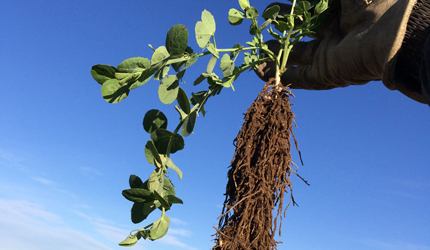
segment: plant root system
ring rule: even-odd
[[[281,235],[282,214],[284,193],[290,193],[290,200],[284,211],[285,217],[285,211],[291,203],[295,204],[292,193],[292,184],[290,178],[292,173],[298,174],[292,167],[296,165],[292,162],[290,137],[292,134],[297,148],[297,143],[292,130],[295,116],[290,109],[289,97],[293,95],[287,89],[274,86],[275,79],[271,79],[266,85],[246,112],[243,127],[234,141],[236,149],[228,174],[224,206],[217,230],[214,250],[261,250],[276,249],[277,243],[274,238],[279,223],[279,235]],[[271,212],[277,210],[276,216]]]

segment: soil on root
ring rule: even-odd
[[[236,149],[228,173],[228,182],[226,188],[225,200],[216,235],[214,250],[261,250],[276,249],[277,243],[274,238],[279,223],[279,234],[281,234],[282,214],[284,193],[290,193],[290,199],[285,209],[294,202],[290,177],[292,173],[296,173],[292,167],[296,165],[292,162],[290,136],[292,135],[297,146],[292,129],[295,116],[290,109],[289,97],[293,95],[284,88],[275,87],[273,78],[265,86],[245,114],[245,120],[241,130],[234,141]],[[277,208],[277,212],[274,219],[272,211]]]

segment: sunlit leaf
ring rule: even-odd
[[[132,73],[141,72],[144,70],[149,68],[150,67],[150,63],[149,59],[140,57],[135,57],[124,60],[121,64],[118,65],[117,70],[119,72],[128,73]]]
[[[132,235],[131,235],[124,240],[120,243],[119,244],[120,246],[129,247],[130,247],[136,244],[138,240],[138,238],[137,233]]]
[[[158,93],[160,101],[165,104],[171,104],[177,98],[179,87],[179,82],[176,75],[170,75],[166,77],[165,77],[159,86]]]
[[[165,163],[167,167],[175,171],[178,175],[180,180],[182,180],[182,176],[183,176],[182,172],[173,162],[170,158],[167,158]]]
[[[205,10],[202,13],[202,21],[198,21],[196,24],[195,29],[196,39],[198,44],[200,48],[205,48],[211,37],[215,32],[216,29],[215,20],[211,13],[209,11]]]
[[[116,78],[115,77],[116,68],[110,65],[93,65],[91,69],[91,74],[95,81],[96,80],[99,84],[103,84],[106,81],[112,79]]]
[[[148,74],[152,76],[153,74],[161,69],[165,66],[167,61],[170,57],[170,55],[165,46],[159,46],[154,52],[151,59],[151,64]]]
[[[243,10],[247,10],[250,6],[249,0],[239,0],[239,4],[242,9]]]
[[[228,15],[228,19],[230,24],[233,25],[238,25],[242,23],[244,18],[243,12],[240,11],[236,9],[232,8],[229,12]]]
[[[168,228],[170,224],[170,219],[167,215],[163,214],[163,215],[160,219],[155,222],[150,230],[150,238],[151,240],[155,240],[161,238],[167,234]]]
[[[254,7],[249,7],[251,8],[247,9],[245,13],[246,17],[246,18],[253,19],[257,19],[259,15],[259,14],[256,8]]]
[[[210,42],[209,42],[207,46],[208,51],[214,56],[214,57],[219,58],[219,53],[216,47],[215,46],[215,45]]]
[[[156,72],[155,72],[154,76],[154,80],[160,80],[164,78],[168,73],[170,69],[170,65],[165,65],[165,66],[161,68]]]
[[[104,100],[110,103],[116,103],[120,102],[128,96],[130,90],[129,89],[127,85],[123,85],[123,86],[120,85],[118,80],[116,79],[112,79],[104,82],[101,89],[102,97],[103,95]]]
[[[206,72],[208,73],[212,73],[214,68],[216,64],[217,58],[214,56],[212,56],[207,66]]]
[[[198,54],[194,53],[190,56],[190,57],[188,61],[186,63],[183,69],[181,70],[185,70],[186,69],[195,63],[199,57]]]
[[[234,62],[233,62],[228,54],[224,54],[221,60],[220,67],[220,68],[223,72],[223,76],[225,77],[230,76],[233,72],[235,65],[234,67]]]

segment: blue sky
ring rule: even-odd
[[[125,59],[136,56],[151,57],[150,43],[155,47],[164,45],[166,32],[173,24],[182,23],[190,30],[190,46],[199,51],[194,38],[194,26],[205,8],[217,19],[217,47],[227,48],[239,42],[243,44],[250,39],[247,25],[235,27],[229,25],[226,17],[229,9],[238,7],[237,2],[224,0],[208,2],[198,1],[38,1],[4,0],[0,9],[0,59],[2,96],[0,108],[0,250],[121,249],[117,244],[133,230],[147,225],[134,225],[130,220],[131,203],[122,197],[121,190],[128,188],[128,176],[133,173],[145,178],[153,171],[142,152],[148,137],[141,124],[146,111],[153,108],[161,109],[171,119],[178,119],[173,107],[159,103],[156,93],[158,83],[153,81],[133,91],[123,103],[111,105],[101,98],[100,87],[90,76],[90,66],[97,64],[117,65]],[[305,165],[298,172],[310,182],[309,188],[297,178],[292,179],[295,197],[300,207],[290,207],[285,218],[278,249],[315,250],[335,249],[367,250],[430,250],[430,131],[430,110],[428,106],[417,103],[397,92],[386,89],[381,82],[372,82],[364,86],[355,86],[327,91],[294,90],[293,107],[298,127],[295,132]],[[186,138],[184,150],[171,157],[184,173],[183,181],[172,175],[178,196],[184,200],[184,205],[176,205],[167,214],[173,219],[168,235],[160,241],[140,241],[133,249],[210,249],[225,191],[227,168],[234,152],[232,141],[239,131],[244,113],[264,85],[252,72],[241,76],[235,84],[236,91],[226,90],[207,104],[207,116],[198,118],[194,134]],[[207,58],[201,58],[198,65],[186,72],[184,89],[188,92],[202,90],[205,86],[193,87],[191,83],[206,67]],[[260,11],[271,2],[251,1]],[[147,222],[155,220],[160,214],[154,214]],[[297,164],[297,154],[293,152]]]

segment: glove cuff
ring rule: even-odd
[[[398,36],[398,40],[402,41],[400,48],[390,61],[386,64],[384,72],[384,83],[388,88],[393,90],[396,89],[410,98],[422,103],[425,103],[422,93],[420,74],[420,68],[424,54],[424,46],[430,35],[430,2],[427,0],[418,0],[414,5],[407,20],[406,29],[402,40],[400,40]]]

